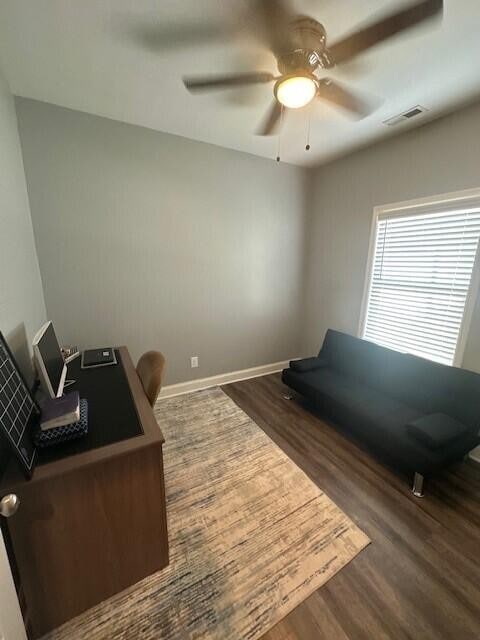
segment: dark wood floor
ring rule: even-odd
[[[279,374],[226,385],[223,389],[310,477],[353,520],[367,533],[373,542],[348,565],[264,636],[264,640],[377,640],[385,639],[438,640],[448,639],[463,640],[480,640],[480,466],[472,462],[464,462],[426,486],[426,497],[419,499],[412,496],[407,479],[397,475],[377,462],[373,456],[312,412],[299,396],[289,401],[281,396],[288,390],[282,385]]]

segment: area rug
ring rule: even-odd
[[[168,567],[93,608],[46,636],[52,640],[107,640],[116,639],[157,640],[256,640],[356,556],[370,542],[367,537],[219,387],[158,401],[155,414],[165,436],[164,460],[171,562]]]

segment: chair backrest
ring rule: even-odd
[[[154,406],[162,385],[162,381],[165,365],[165,358],[162,353],[155,351],[148,351],[141,356],[138,362],[136,370],[146,394],[152,407]]]

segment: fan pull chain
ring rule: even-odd
[[[311,119],[312,103],[308,106],[307,121],[307,128],[306,143],[305,150],[308,151],[310,150],[310,131]]]
[[[284,108],[284,107],[285,106],[281,105],[280,122],[280,128],[278,136],[277,156],[276,159],[277,162],[280,162],[281,139],[281,135],[283,130]]]

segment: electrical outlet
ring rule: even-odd
[[[199,365],[199,361],[198,356],[192,356],[191,359],[191,368],[197,368]]]

